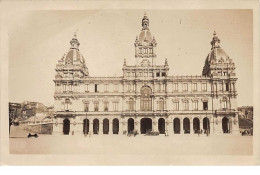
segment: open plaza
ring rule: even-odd
[[[59,136],[47,135],[41,135],[37,138],[27,138],[28,131],[22,130],[17,126],[12,126],[11,131],[11,137],[9,142],[10,146],[10,154],[72,154],[95,155],[106,155],[110,154],[115,155],[160,155],[175,156],[179,155],[183,156],[188,155],[243,155],[252,155],[253,151],[253,137],[251,136],[232,135],[228,134],[216,135],[211,135],[207,136],[204,134],[198,136],[197,134],[178,135],[166,136],[161,134],[158,136],[150,136],[140,135],[128,137],[127,135],[103,135],[79,136],[63,135]]]

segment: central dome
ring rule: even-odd
[[[139,42],[142,42],[146,40],[146,41],[151,42],[152,42],[153,38],[149,30],[142,30],[139,36]]]

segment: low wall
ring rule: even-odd
[[[20,124],[19,127],[24,130],[27,130],[29,132],[41,134],[47,134],[51,135],[53,130],[53,124],[46,124],[38,125],[34,125]]]

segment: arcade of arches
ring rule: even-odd
[[[95,135],[103,134],[101,135],[111,134],[115,135],[118,134],[122,134],[124,130],[126,133],[131,133],[136,130],[138,134],[145,134],[151,131],[153,132],[157,132],[160,134],[164,134],[172,132],[174,134],[210,134],[211,130],[211,123],[208,117],[201,118],[195,117],[191,119],[186,117],[181,120],[180,118],[176,117],[171,121],[166,122],[166,119],[162,117],[160,118],[151,118],[143,117],[138,122],[137,118],[128,118],[124,124],[120,123],[118,118],[109,119],[107,118],[102,119],[94,118],[93,120],[87,119],[83,119],[83,124],[82,133],[86,135],[91,133]],[[73,123],[67,118],[63,120],[63,135],[72,135],[71,130]],[[222,125],[222,133],[230,133],[231,123],[227,117],[223,117],[220,125]]]

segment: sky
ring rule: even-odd
[[[253,15],[251,10],[93,10],[71,11],[25,11],[15,13],[8,22],[9,48],[9,102],[37,101],[48,105],[53,105],[55,67],[59,60],[69,49],[71,40],[75,31],[78,31],[78,39],[80,43],[79,49],[84,57],[91,76],[121,76],[124,58],[128,64],[135,64],[135,52],[134,43],[136,36],[141,32],[141,21],[145,11],[150,21],[150,30],[157,42],[157,64],[163,64],[167,57],[170,69],[168,75],[201,75],[205,60],[211,48],[210,44],[214,29],[221,41],[220,45],[234,62],[236,66],[238,99],[238,106],[253,105]]]

